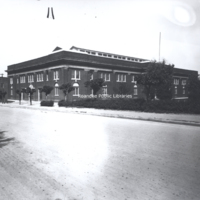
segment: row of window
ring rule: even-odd
[[[103,95],[107,95],[108,93],[108,89],[107,85],[106,85],[102,87],[102,93]],[[74,92],[73,96],[79,96],[80,92],[79,94],[79,87],[74,87]],[[133,89],[133,95],[138,95],[138,89],[136,84]],[[55,96],[59,96],[59,89],[57,84],[55,87]],[[13,90],[11,87],[10,94],[13,95]],[[91,94],[93,95],[93,90],[91,90]]]
[[[108,89],[107,85],[106,85],[102,87],[102,93],[103,95],[107,95],[108,93]],[[79,96],[80,92],[79,94],[79,87],[74,87],[75,91],[74,89],[74,95],[72,96]],[[133,95],[138,95],[138,89],[136,84],[133,89]],[[57,85],[55,88],[55,96],[59,96],[59,92],[58,92],[59,90]],[[177,95],[178,93],[178,89],[176,85],[174,89],[174,94]],[[182,93],[183,95],[186,94],[186,91],[184,86],[183,85]],[[13,95],[13,91],[11,88],[10,93],[11,91],[11,95]],[[93,90],[91,90],[91,94],[93,95]]]
[[[70,79],[75,80],[81,80],[80,71],[76,70],[72,71],[72,78]],[[126,75],[124,74],[117,74],[117,78],[116,81],[119,82],[126,82]],[[103,78],[106,82],[110,81],[110,73],[101,73],[100,76],[100,78]],[[43,73],[39,73],[41,74],[37,74],[37,82],[41,82],[45,80],[44,79]],[[28,75],[28,83],[30,83],[34,82],[34,75]],[[59,80],[59,75],[58,71],[55,71],[54,74],[54,80]],[[20,79],[20,83],[25,83],[25,76],[21,76]],[[10,78],[10,84],[13,84],[13,78]],[[93,74],[90,74],[90,80],[94,79],[93,78]],[[132,75],[132,82],[136,82],[134,80],[134,75]],[[48,81],[48,74],[46,74],[46,81]],[[17,78],[17,83],[19,83],[19,81]]]
[[[174,80],[174,85],[179,85],[179,80],[180,79],[176,78]],[[187,83],[186,79],[184,79],[181,81],[181,85],[186,85],[186,81]]]
[[[74,80],[81,80],[81,71],[79,70],[72,70],[72,74],[71,79]],[[116,79],[117,82],[126,82],[126,74],[118,73]],[[103,78],[106,82],[110,81],[110,73],[100,73],[100,78]],[[44,81],[44,74],[42,73],[37,73],[37,82],[41,82]],[[57,70],[56,69],[53,73],[53,79],[55,80],[59,80],[59,71]],[[28,75],[28,83],[34,82],[34,75]],[[25,83],[25,75],[21,76],[20,77],[20,83]],[[174,80],[174,85],[179,85],[179,83],[180,79],[176,78]],[[132,74],[131,79],[132,79],[131,81],[135,83],[136,83],[134,74],[133,76]],[[186,85],[186,79],[181,80],[181,82],[182,85]],[[46,74],[46,81],[48,81],[49,80],[48,71]],[[11,76],[10,80],[10,84],[13,84],[13,79]],[[93,74],[90,74],[90,80],[94,79],[93,78]],[[17,78],[17,83],[19,83],[19,81]]]
[[[44,80],[44,74],[42,73],[37,73],[36,78],[37,82],[43,82]],[[20,80],[20,83],[24,83],[26,82],[25,75],[21,76],[20,76],[19,80],[17,77],[17,84],[18,84]],[[59,80],[59,73],[58,71],[54,71],[53,74],[54,80]],[[33,75],[28,75],[28,83],[30,83],[34,82],[34,75],[32,74]],[[46,81],[50,80],[49,79],[48,72],[46,72]],[[11,86],[13,83],[13,79],[11,76],[10,81]]]
[[[178,93],[178,89],[176,85],[174,88],[174,94],[177,95]],[[182,94],[185,95],[186,94],[186,90],[184,85],[182,89]]]

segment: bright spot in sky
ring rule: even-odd
[[[188,23],[190,20],[190,15],[187,10],[181,7],[176,7],[174,11],[174,15],[176,20],[182,23]]]

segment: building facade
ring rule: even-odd
[[[18,95],[15,91],[31,87],[35,88],[35,92],[33,95],[33,100],[37,100],[39,101],[45,98],[44,94],[40,94],[40,90],[44,85],[53,86],[54,88],[52,92],[47,98],[57,101],[65,98],[62,91],[58,89],[60,85],[70,82],[74,87],[74,91],[67,95],[69,100],[76,100],[90,96],[94,92],[89,88],[85,87],[84,83],[89,80],[99,78],[104,78],[105,84],[98,93],[99,96],[108,96],[117,97],[116,95],[122,93],[119,89],[121,85],[125,85],[128,94],[127,98],[144,98],[143,87],[135,82],[135,76],[143,72],[150,62],[150,60],[102,52],[96,51],[75,47],[73,46],[69,51],[65,51],[58,47],[50,54],[39,58],[16,64],[7,67],[8,79],[8,99],[18,99]],[[187,98],[188,93],[187,88],[189,74],[192,73],[199,75],[197,71],[179,69],[175,68],[174,71],[173,98]],[[25,94],[22,94],[22,99],[26,100],[29,97]]]

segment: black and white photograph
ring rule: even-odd
[[[0,0],[0,167],[0,200],[200,200],[200,0],[11,0]]]

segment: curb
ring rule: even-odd
[[[11,106],[3,104],[5,105],[1,105],[0,103],[0,107],[17,108],[29,109],[36,110],[50,111],[66,113],[81,114],[97,116],[107,117],[116,118],[125,119],[134,120],[149,121],[163,123],[168,123],[172,124],[185,125],[196,126],[200,127],[200,122],[191,121],[179,120],[168,120],[152,118],[151,118],[133,117],[124,115],[116,114],[109,114],[99,113],[101,114],[95,113],[84,111],[80,111],[76,110],[72,111],[66,110],[59,110],[59,106],[57,110],[57,108],[51,109],[51,107],[47,108],[48,107],[35,107],[19,105]]]

